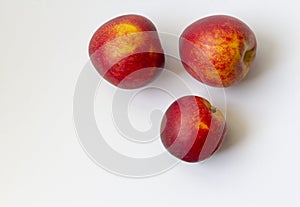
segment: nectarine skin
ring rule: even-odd
[[[164,54],[159,39],[157,31],[153,23],[148,19],[142,16],[141,15],[128,15],[120,16],[109,21],[104,24],[95,32],[90,41],[89,48],[89,55],[92,63],[98,72],[109,82],[118,87],[128,89],[137,88],[145,85],[153,79],[158,69],[164,66]]]
[[[196,79],[208,85],[216,87],[228,87],[242,80],[248,72],[252,64],[256,54],[257,43],[255,35],[251,29],[246,24],[234,17],[223,15],[216,15],[203,18],[193,23],[184,30],[180,38],[180,56],[185,69]]]
[[[210,104],[206,99],[196,96],[185,96],[175,101],[167,110],[164,115],[161,126],[161,139],[163,144],[170,153],[181,160],[188,162],[196,162],[204,160],[211,156],[220,146],[225,136],[226,130],[226,124],[225,119],[221,112]]]

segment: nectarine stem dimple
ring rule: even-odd
[[[210,110],[213,114],[214,113],[217,111],[215,107],[211,106]]]
[[[244,63],[248,63],[252,62],[255,56],[255,48],[253,48],[251,49],[246,51],[243,58]]]

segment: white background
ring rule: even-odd
[[[214,207],[219,206],[242,207],[265,206],[300,206],[300,166],[300,137],[299,116],[300,96],[299,92],[300,86],[299,76],[300,52],[299,6],[297,1],[287,0],[244,1],[236,0],[177,1],[171,0],[134,1],[125,0],[109,1],[97,0],[91,1],[25,0],[1,0],[0,5],[0,73],[0,207],[25,206],[35,207],[42,206],[185,206],[193,205]],[[218,13],[229,14],[238,17],[249,25],[256,32],[258,43],[257,58],[252,70],[243,82],[226,90],[229,133],[220,151],[205,163],[193,165],[182,163],[165,173],[150,178],[136,179],[117,176],[104,170],[91,161],[79,144],[73,124],[72,103],[77,78],[88,60],[87,45],[94,31],[104,22],[119,15],[128,13],[141,14],[151,19],[155,24],[159,31],[179,35],[187,25],[204,16]]]

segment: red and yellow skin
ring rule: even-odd
[[[196,79],[205,84],[216,87],[228,87],[242,80],[249,71],[255,57],[257,44],[255,36],[251,29],[244,23],[238,19],[230,16],[222,15],[214,15],[199,20],[193,23],[184,30],[180,38],[180,56],[185,69]]]
[[[89,46],[89,55],[92,62],[97,71],[109,82],[118,87],[128,89],[137,88],[145,85],[152,80],[156,73],[158,68],[162,68],[165,62],[163,50],[160,43],[157,31],[153,23],[145,17],[137,15],[125,15],[113,19],[104,24],[96,31],[91,39]]]
[[[221,112],[210,104],[206,99],[196,96],[185,96],[175,101],[167,110],[164,115],[161,126],[161,139],[163,144],[170,153],[181,160],[188,162],[196,162],[205,160],[209,157],[219,148],[226,133],[226,122],[224,117]]]

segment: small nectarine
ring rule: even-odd
[[[220,146],[225,135],[226,131],[226,126],[225,119],[221,112],[210,104],[206,99],[196,96],[185,96],[172,103],[165,113],[161,126],[161,139],[163,144],[170,153],[180,159],[189,162],[196,162],[204,160],[211,156]]]

